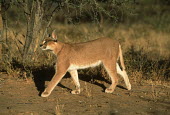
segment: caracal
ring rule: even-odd
[[[52,33],[52,37],[50,37],[46,38],[40,46],[43,50],[49,50],[53,52],[57,57],[55,69],[56,69],[56,73],[55,74],[50,82],[47,87],[41,95],[43,97],[48,97],[51,93],[55,87],[60,81],[66,73],[67,72],[69,72],[76,86],[76,89],[71,91],[72,94],[79,94],[80,92],[80,85],[78,77],[78,73],[77,71],[78,69],[82,69],[90,67],[94,67],[101,64],[103,65],[111,79],[111,83],[110,87],[105,89],[106,94],[107,93],[112,93],[114,90],[118,82],[118,79],[117,74],[120,74],[124,79],[126,86],[128,90],[131,90],[131,85],[129,81],[128,76],[125,70],[125,67],[123,58],[122,53],[121,46],[118,41],[108,38],[100,38],[92,41],[81,43],[70,44],[61,42],[57,40],[57,37],[54,31]],[[120,57],[120,62],[122,69],[119,66],[117,62]]]

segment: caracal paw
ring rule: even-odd
[[[80,88],[79,90],[75,90],[71,91],[71,94],[80,94]]]
[[[128,84],[127,86],[127,90],[131,90],[131,84]]]
[[[108,88],[106,88],[105,93],[113,93],[114,89]]]
[[[51,94],[48,92],[44,91],[41,95],[41,97],[47,97]]]

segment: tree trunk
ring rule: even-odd
[[[3,37],[2,39],[3,35],[2,37],[3,25],[2,17],[1,12],[2,14],[1,10],[2,12],[1,7],[1,3],[0,5],[0,61],[2,58],[2,49]]]
[[[40,39],[38,35],[39,35],[42,23],[42,19],[44,14],[43,13],[43,2],[45,1],[41,0],[38,0],[34,1],[34,0],[31,2],[31,6],[30,8],[27,4],[27,6],[25,6],[25,11],[29,11],[30,12],[29,16],[27,13],[27,29],[26,38],[23,54],[23,61],[27,60],[31,60],[34,59],[35,53],[38,47],[38,44]],[[30,2],[29,0],[26,2]]]
[[[10,53],[9,50],[10,50],[9,48],[10,46],[9,41],[7,37],[7,17],[6,12],[9,7],[10,3],[9,5],[9,0],[2,0],[0,6],[1,4],[0,8],[0,12],[1,10],[0,15],[0,53],[1,57],[0,57],[3,61],[5,59],[7,61],[11,61],[8,59],[11,59]]]

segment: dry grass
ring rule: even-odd
[[[56,24],[51,27],[56,30],[56,32],[60,41],[66,42],[73,43],[83,42],[99,38],[104,36],[119,40],[122,44],[125,61],[127,68],[128,73],[136,82],[142,79],[163,80],[169,80],[169,74],[170,66],[169,68],[170,50],[170,34],[165,32],[156,30],[151,26],[138,24],[134,24],[130,26],[122,25],[116,26],[106,25],[102,26],[102,28],[94,24],[67,25]],[[39,48],[36,52],[34,59],[30,60],[24,68],[21,62],[23,46],[25,39],[24,37],[25,33],[24,31],[14,30],[11,29],[8,33],[8,37],[10,38],[10,46],[7,46],[9,49],[12,62],[4,61],[5,63],[1,64],[1,69],[9,73],[13,73],[13,71],[17,70],[29,72],[31,73],[30,68],[41,67],[42,65],[47,67],[52,65],[55,61],[55,56],[46,52],[42,52]],[[7,60],[9,55],[5,55]],[[96,71],[92,71],[92,73],[96,74]],[[24,72],[19,72],[20,75]],[[12,61],[15,60],[15,63]],[[42,35],[38,36],[41,37]]]
[[[85,89],[86,93],[85,93],[87,97],[92,97],[92,89],[88,87],[87,83],[85,81]]]
[[[64,107],[64,105],[61,105],[57,104],[56,107],[56,112],[55,110],[56,115],[63,115],[62,112],[62,111]]]
[[[58,36],[59,40],[72,43],[83,42],[99,38],[100,37],[110,37],[114,39],[116,39],[120,41],[123,47],[124,52],[126,52],[132,45],[134,46],[136,50],[138,50],[142,48],[145,53],[149,54],[148,56],[153,59],[153,57],[158,56],[162,59],[166,59],[169,58],[170,54],[170,48],[169,43],[170,45],[170,38],[169,40],[170,34],[168,33],[167,33],[160,31],[155,30],[151,27],[146,25],[137,24],[131,25],[133,26],[128,27],[124,25],[120,25],[116,27],[107,25],[103,26],[103,28],[99,28],[97,25],[93,24],[70,25],[63,25],[57,24],[59,25],[55,25],[51,28],[55,29]],[[25,39],[25,32],[23,31],[18,32],[18,30],[10,29],[8,32],[8,36],[10,39],[11,47],[13,47],[9,50],[14,53],[11,53],[14,55],[17,50],[18,54],[19,56],[22,51]],[[43,36],[41,35],[38,37],[40,38]]]
[[[170,51],[169,43],[170,45],[170,38],[169,40],[170,34],[168,33],[167,33],[159,31],[159,32],[155,30],[151,27],[144,25],[133,25],[129,28],[128,29],[123,26],[120,26],[115,32],[115,37],[118,36],[119,38],[120,39],[125,41],[122,43],[124,48],[125,53],[132,45],[135,46],[135,49],[138,50],[142,48],[144,52],[144,53],[148,54],[149,58],[154,59],[155,57],[156,56],[161,59],[168,59],[170,55],[169,49]]]
[[[104,37],[104,36],[119,40],[121,43],[123,47],[124,52],[125,52],[132,46],[134,46],[136,51],[142,48],[144,52],[148,54],[149,58],[155,58],[155,56],[157,56],[161,59],[168,59],[170,55],[170,51],[169,53],[170,48],[169,43],[170,45],[170,38],[169,40],[170,34],[168,33],[156,30],[153,27],[145,25],[137,24],[132,25],[129,27],[128,27],[124,25],[120,25],[116,27],[108,25],[103,26],[103,28],[99,28],[97,25],[89,24],[83,24],[79,25],[75,25],[77,26],[69,25],[56,25],[51,28],[55,28],[57,30],[58,36],[61,41],[70,42],[72,43],[83,42],[99,38],[100,37]]]

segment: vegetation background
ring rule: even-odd
[[[71,114],[75,115],[108,115],[127,114],[131,115],[135,114],[150,115],[168,115],[170,108],[170,52],[170,0],[0,0],[0,113],[4,115],[29,115],[27,114],[36,115],[67,115]],[[55,28],[59,41],[70,43],[76,43],[89,41],[101,37],[109,37],[117,40],[121,42],[126,67],[130,81],[132,85],[132,91],[125,90],[123,79],[120,79],[116,89],[112,94],[104,94],[104,89],[110,85],[109,78],[102,66],[95,68],[91,68],[84,70],[79,70],[79,77],[82,91],[80,95],[73,95],[69,92],[74,88],[74,84],[70,78],[69,74],[66,74],[64,79],[56,86],[52,94],[47,98],[43,98],[39,96],[42,92],[47,84],[55,73],[54,66],[56,58],[51,52],[40,51],[39,45],[46,36],[51,33]]]
[[[144,80],[148,80],[155,81],[160,83],[169,82],[170,78],[170,5],[170,0],[0,0],[1,9],[0,16],[0,71],[8,74],[14,77],[18,77],[26,79],[28,77],[34,77],[34,72],[47,68],[53,67],[55,60],[55,56],[54,56],[48,52],[42,52],[39,45],[45,37],[55,29],[59,40],[64,42],[73,43],[83,42],[99,38],[104,36],[119,40],[123,48],[123,52],[128,73],[131,79],[141,82]],[[101,70],[101,73],[105,78],[106,74],[101,66],[97,68],[93,69],[81,70],[82,73],[98,75],[99,71],[97,70]]]

